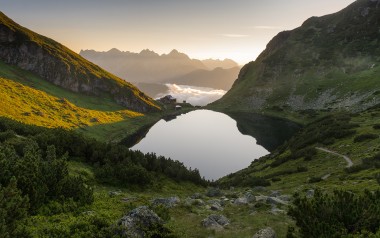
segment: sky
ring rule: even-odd
[[[36,32],[51,38],[78,52],[82,49],[93,49],[99,51],[107,51],[113,47],[123,51],[139,52],[144,49],[149,49],[161,54],[169,53],[173,48],[187,54],[192,58],[202,59],[213,58],[223,59],[228,58],[235,60],[240,64],[244,64],[255,59],[265,48],[266,44],[280,31],[293,29],[299,26],[308,18],[312,16],[320,16],[336,12],[354,2],[354,0],[320,0],[316,1],[306,0],[106,0],[0,0],[0,10],[18,23]]]

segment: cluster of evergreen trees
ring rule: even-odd
[[[160,174],[175,180],[176,181],[188,181],[200,185],[206,185],[207,183],[200,175],[197,169],[192,170],[185,167],[183,163],[152,154],[144,154],[138,151],[129,150],[126,146],[120,144],[104,143],[85,137],[81,134],[75,132],[62,129],[50,129],[22,124],[5,118],[0,118],[0,142],[6,140],[8,144],[12,144],[17,152],[22,152],[26,142],[25,137],[36,142],[40,148],[46,148],[49,146],[54,145],[57,156],[62,156],[67,153],[68,158],[79,158],[85,162],[94,165],[96,173],[98,179],[119,184],[144,186],[151,184],[155,175]]]
[[[99,182],[111,183],[120,186],[126,186],[143,187],[151,185],[157,176],[164,176],[179,181],[188,181],[204,186],[208,182],[201,178],[198,170],[189,170],[182,163],[151,154],[144,154],[140,152],[132,151],[123,145],[102,143],[93,139],[87,138],[78,133],[61,129],[51,129],[23,124],[4,118],[0,118],[0,237],[26,237],[23,223],[23,219],[30,215],[41,213],[62,212],[64,208],[75,209],[93,202],[93,191],[82,178],[69,175],[67,161],[73,158],[81,160],[94,166],[96,178]]]
[[[25,233],[23,230],[23,218],[26,218],[28,214],[37,214],[42,207],[48,205],[51,201],[56,201],[60,204],[67,203],[71,203],[74,209],[79,206],[93,203],[93,190],[85,184],[81,178],[69,176],[65,157],[57,157],[54,145],[48,146],[46,150],[41,150],[35,141],[24,138],[23,145],[23,151],[17,152],[13,145],[16,142],[11,140],[0,143],[0,237],[25,237]]]
[[[293,204],[289,211],[289,215],[294,218],[300,231],[301,237],[321,238],[342,237],[378,237],[380,225],[380,191],[369,192],[368,190],[360,194],[353,193],[349,191],[335,191],[332,193],[324,193],[317,189],[313,198],[302,197],[298,194],[296,194]],[[288,233],[288,237],[295,237],[292,233],[293,228]]]

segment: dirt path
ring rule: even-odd
[[[349,167],[353,166],[353,164],[352,160],[348,157],[344,155],[338,153],[325,148],[316,147],[316,149],[322,151],[338,156],[342,157],[347,162],[347,166],[345,167],[349,168]]]

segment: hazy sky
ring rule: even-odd
[[[335,12],[350,4],[354,0],[208,0],[0,0],[0,10],[20,24],[62,43],[77,52],[83,49],[91,49],[106,51],[112,48],[117,48],[124,51],[138,52],[144,49],[148,48],[159,53],[168,53],[174,48],[195,58],[231,58],[242,64],[254,60],[265,47],[269,40],[279,32],[283,30],[289,30],[299,26],[308,18],[312,16],[319,16]]]

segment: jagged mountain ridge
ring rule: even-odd
[[[280,33],[269,42],[266,48],[255,61],[244,66],[232,88],[223,98],[213,104],[213,107],[222,110],[264,111],[299,111],[311,109],[322,110],[335,110],[344,108],[355,112],[380,103],[380,84],[377,80],[380,76],[380,0],[358,0],[339,12],[321,17],[313,17],[304,22],[302,26],[291,31],[285,31]]]
[[[30,71],[38,75],[44,79],[52,83],[68,90],[89,95],[103,97],[110,97],[119,104],[133,110],[143,112],[147,111],[158,110],[159,108],[152,99],[144,94],[131,84],[107,72],[98,66],[86,60],[66,47],[51,39],[38,34],[23,27],[16,23],[5,15],[4,13],[0,12],[0,60],[8,64],[15,65],[22,69]]]
[[[179,77],[197,70],[212,70],[219,66],[226,69],[238,66],[236,62],[228,59],[222,61],[209,59],[203,61],[195,59],[192,59],[187,55],[176,50],[172,50],[169,54],[164,54],[160,55],[148,49],[144,50],[139,53],[135,53],[127,51],[121,51],[114,48],[106,52],[100,52],[93,50],[81,50],[80,53],[83,57],[101,66],[122,78],[125,78],[133,82],[155,83],[174,78]]]

